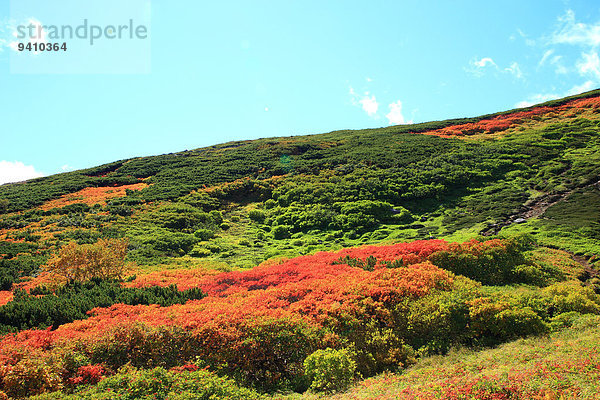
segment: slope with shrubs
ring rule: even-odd
[[[102,237],[127,237],[130,241],[129,259],[142,264],[182,263],[181,257],[196,258],[250,268],[267,259],[392,240],[411,240],[437,237],[464,240],[483,232],[493,232],[503,226],[535,235],[545,244],[592,256],[599,252],[597,231],[598,175],[597,166],[600,161],[598,92],[593,92],[521,111],[468,119],[358,131],[343,131],[318,135],[236,142],[178,153],[120,161],[98,167],[34,180],[27,183],[0,186],[0,251],[19,271],[29,260],[15,253],[47,255],[67,242],[92,243]],[[510,224],[520,217],[519,211],[542,198],[553,206],[537,218],[528,218],[524,224]],[[13,273],[2,286],[7,287],[21,274]],[[26,244],[28,249],[17,250],[16,243]],[[24,275],[35,271],[23,267]]]
[[[61,325],[55,330],[29,330],[5,337],[0,344],[2,390],[14,397],[58,390],[78,392],[80,368],[98,366],[102,376],[111,376],[127,366],[143,369],[182,367],[189,364],[233,378],[240,384],[262,392],[281,390],[303,391],[312,386],[317,376],[328,371],[311,372],[306,363],[313,353],[329,349],[343,351],[353,368],[350,375],[368,377],[386,371],[395,371],[414,364],[419,357],[447,352],[453,346],[491,346],[522,337],[548,333],[554,325],[574,314],[600,314],[600,296],[576,281],[565,281],[563,272],[534,261],[531,240],[522,237],[468,242],[460,245],[438,240],[383,246],[373,246],[305,256],[244,271],[206,275],[197,283],[207,297],[172,306],[117,305],[95,309],[90,318]],[[483,286],[465,275],[478,276],[480,264],[502,277],[498,284],[525,282],[544,287],[524,286],[519,288]],[[459,268],[463,276],[450,272]]]
[[[600,397],[598,382],[600,378],[600,334],[598,327],[600,320],[597,316],[582,316],[577,313],[569,313],[553,320],[552,327],[557,330],[548,336],[522,339],[487,350],[475,351],[465,348],[455,349],[445,356],[435,356],[425,357],[402,374],[387,373],[360,382],[343,393],[329,396],[310,394],[303,395],[273,396],[278,399],[312,399],[319,398],[335,400],[352,399],[478,399],[483,400],[534,399],[538,400],[555,399],[596,399]]]
[[[537,388],[550,396],[595,395],[586,385],[599,361],[595,349],[581,346],[582,358],[572,366],[573,379],[556,387],[565,371],[528,378],[527,366],[494,386],[495,372],[458,376],[461,367],[451,355],[432,385],[425,383],[424,363],[457,348],[482,349],[502,345],[501,349],[470,353],[472,362],[494,351],[521,351],[506,342],[535,335],[530,344],[579,334],[594,337],[593,316],[600,314],[599,241],[600,92],[595,91],[530,108],[474,118],[367,130],[237,142],[173,154],[124,160],[93,168],[0,187],[0,330],[11,333],[0,337],[0,397],[81,398],[258,398],[282,392],[340,391],[358,379],[379,376],[365,382],[393,382],[389,392],[412,398],[531,398]],[[370,396],[373,392],[358,385],[347,396]]]

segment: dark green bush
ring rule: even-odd
[[[206,241],[214,237],[214,233],[212,230],[204,228],[200,228],[202,229],[199,229],[194,232],[194,236],[203,241]]]
[[[0,290],[10,290],[13,283],[18,282],[20,277],[29,276],[39,271],[41,265],[45,264],[47,261],[47,257],[43,256],[24,254],[20,254],[18,257],[7,259],[0,258]]]
[[[289,238],[290,236],[290,226],[286,225],[279,225],[275,227],[274,227],[272,231],[274,239],[282,239]]]
[[[250,219],[256,222],[263,223],[266,217],[266,216],[264,212],[260,210],[251,210],[248,215]]]
[[[87,282],[72,282],[63,287],[57,289],[55,293],[40,297],[20,291],[16,291],[14,300],[5,305],[0,307],[0,332],[8,332],[32,328],[57,327],[62,324],[88,318],[87,312],[97,307],[106,307],[119,303],[134,305],[141,304],[158,304],[162,306],[185,303],[187,300],[203,298],[203,293],[198,289],[192,289],[180,292],[175,286],[164,287],[130,288],[122,287],[120,282],[107,280],[94,279]],[[32,293],[42,293],[47,292],[41,289]]]

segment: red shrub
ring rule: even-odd
[[[364,366],[368,373],[375,372],[385,366],[410,356],[402,337],[397,335],[393,311],[403,302],[425,296],[433,290],[445,291],[453,289],[454,275],[432,264],[429,259],[440,253],[484,254],[491,249],[504,249],[505,241],[493,240],[483,243],[472,241],[461,245],[448,243],[441,239],[383,246],[368,246],[321,253],[262,265],[251,270],[216,274],[203,271],[171,271],[150,274],[133,282],[134,286],[156,283],[161,285],[175,283],[181,289],[196,285],[208,294],[206,298],[168,307],[117,304],[107,308],[98,308],[91,311],[90,318],[63,325],[54,331],[28,331],[6,336],[0,341],[0,361],[7,365],[15,365],[30,353],[45,354],[76,344],[95,363],[112,361],[106,365],[113,369],[128,362],[141,367],[152,366],[165,360],[164,366],[168,368],[199,357],[212,367],[222,370],[251,384],[259,384],[265,389],[273,389],[279,382],[296,379],[302,371],[302,360],[319,348],[352,344],[357,352],[368,354],[376,352],[374,364]],[[76,384],[98,381],[103,373],[100,365],[88,365],[79,369],[69,382]],[[339,263],[344,258],[362,260],[375,256],[376,262],[372,271]],[[385,261],[393,262],[397,268],[385,268]]]
[[[546,115],[555,112],[565,112],[573,110],[577,111],[587,108],[600,108],[600,97],[593,97],[595,98],[578,99],[570,101],[563,105],[548,107],[549,106],[538,107],[525,111],[518,111],[513,113],[495,116],[472,123],[458,124],[439,129],[421,133],[421,134],[432,135],[443,137],[452,137],[470,135],[481,133],[493,133],[506,130],[516,125],[530,120],[537,116]]]
[[[78,368],[77,374],[75,377],[69,378],[69,383],[73,385],[86,384],[95,384],[99,382],[102,378],[105,372],[105,371],[102,365],[86,365]]]

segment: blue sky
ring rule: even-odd
[[[98,6],[81,15],[61,1],[29,0],[0,1],[0,183],[88,167],[119,159],[179,151],[234,140],[319,133],[342,129],[360,129],[484,114],[527,105],[600,87],[600,3],[589,1],[323,1],[259,1],[138,0],[147,5],[141,17],[133,10]],[[84,63],[77,73],[21,73],[10,65],[15,59],[50,66],[53,59],[15,53],[14,25],[32,21],[41,24],[75,23],[84,17],[106,23],[111,15],[117,23],[129,18],[148,18],[149,34],[147,41],[100,43],[75,61],[54,53],[51,57],[64,67]],[[109,68],[133,66],[142,59],[143,65],[130,71]],[[140,55],[122,50],[121,45],[130,47],[131,51],[146,51]],[[93,70],[101,62],[108,73]],[[80,56],[75,50],[67,56]]]

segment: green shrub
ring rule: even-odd
[[[205,246],[211,253],[219,253],[225,250],[224,248],[219,245],[215,243],[210,243]]]
[[[385,371],[396,370],[404,368],[416,362],[416,355],[414,350],[411,346],[406,344],[400,333],[390,328],[382,328],[377,326],[377,322],[373,320],[367,322],[363,322],[362,327],[358,328],[347,336],[352,343],[351,347],[355,356],[357,370],[364,376],[372,376]]]
[[[574,323],[582,317],[581,313],[573,311],[570,312],[562,313],[555,316],[550,320],[550,326],[552,331],[556,331],[573,326]]]
[[[470,309],[471,333],[475,341],[485,345],[494,345],[520,337],[545,333],[549,331],[549,327],[537,313],[531,307],[517,307],[509,305],[506,301],[499,301],[495,302],[490,298],[478,298],[470,302]]]
[[[265,220],[266,216],[264,212],[260,210],[251,210],[248,215],[250,219],[256,222],[263,223]]]
[[[6,199],[0,199],[0,214],[4,213],[8,210],[10,202]]]
[[[445,354],[452,345],[463,343],[468,338],[469,314],[468,300],[473,296],[472,292],[474,283],[466,278],[456,277],[453,290],[436,293],[411,301],[403,303],[396,308],[395,313],[399,328],[406,332],[405,337],[407,342],[419,351],[420,355],[439,354]]]
[[[509,309],[501,312],[496,316],[494,329],[499,337],[502,337],[504,341],[520,337],[545,333],[548,331],[548,327],[540,317],[530,308],[523,308],[519,309]]]
[[[339,350],[328,348],[324,350],[317,350],[306,358],[304,362],[304,367],[305,373],[311,382],[310,389],[317,391],[332,392],[341,390],[348,386],[354,379],[356,368],[356,363],[352,358],[351,353],[346,349]]]
[[[483,251],[470,251],[466,244],[459,245],[457,249],[440,251],[434,253],[429,256],[429,260],[435,265],[448,270],[456,274],[462,275],[487,285],[499,285],[520,282],[518,278],[531,279],[540,279],[530,268],[525,269],[524,264],[528,264],[524,251],[530,247],[530,238],[526,235],[504,240],[506,246],[492,246],[485,248],[485,241]]]
[[[140,305],[158,304],[165,306],[184,303],[191,299],[199,299],[205,296],[196,288],[180,291],[173,285],[166,287],[157,286],[140,288],[129,288],[121,286],[120,281],[95,279],[86,282],[72,282],[56,290],[54,294],[38,297],[20,290],[15,292],[14,300],[0,307],[0,333],[33,328],[57,327],[65,323],[88,318],[87,312],[97,307],[107,307],[118,304]]]
[[[152,227],[148,229],[141,228],[137,228],[127,235],[132,238],[132,245],[141,247],[145,246],[163,254],[181,256],[189,252],[199,240],[195,235],[178,232],[172,232],[165,229]]]
[[[40,266],[47,262],[47,257],[37,256],[32,256],[28,254],[21,254],[12,259],[4,259],[0,258],[0,290],[10,290],[13,284],[18,281],[21,277],[30,275],[37,272],[40,268]],[[0,247],[0,253],[2,250]]]
[[[577,282],[564,282],[555,284],[543,289],[543,294],[548,297],[550,302],[554,309],[554,314],[559,314],[574,311],[584,314],[600,314],[600,295],[596,294],[591,288],[583,286]]]
[[[219,208],[219,201],[205,192],[201,192],[193,191],[187,195],[180,198],[179,201],[195,208],[199,208],[205,211],[213,210]]]
[[[275,207],[276,207],[277,203],[276,201],[272,199],[269,199],[264,202],[265,209],[271,209]]]
[[[543,286],[548,283],[545,274],[535,265],[531,265],[523,264],[516,266],[513,270],[515,281],[538,286]]]
[[[208,249],[200,245],[195,245],[194,247],[189,253],[190,256],[199,258],[206,257],[212,254],[212,252]]]
[[[199,229],[194,232],[194,236],[198,238],[203,241],[206,241],[214,237],[214,233],[212,230],[204,228],[200,228],[202,229]]]
[[[255,391],[238,386],[233,380],[221,377],[211,372],[205,370],[185,371],[180,372],[170,371],[160,367],[148,370],[140,370],[131,367],[121,369],[116,375],[105,378],[96,385],[79,391],[73,394],[68,394],[60,392],[49,393],[38,396],[32,399],[39,400],[109,400],[113,399],[136,400],[254,400],[264,398]]]
[[[365,200],[361,200],[356,202],[344,203],[341,207],[340,212],[345,215],[356,214],[360,214],[369,215],[381,220],[390,217],[392,214],[392,205],[386,202],[379,201]],[[406,211],[405,209],[402,210]]]
[[[133,214],[133,210],[131,207],[124,205],[109,205],[108,207],[107,205],[108,212],[113,215],[124,216],[129,216]]]
[[[290,229],[291,227],[287,225],[279,225],[275,227],[274,227],[272,231],[273,237],[276,239],[282,239],[289,238],[290,236]]]
[[[211,222],[218,225],[219,223],[220,225],[223,221],[223,216],[220,210],[211,210],[209,213],[209,215],[212,221]]]

